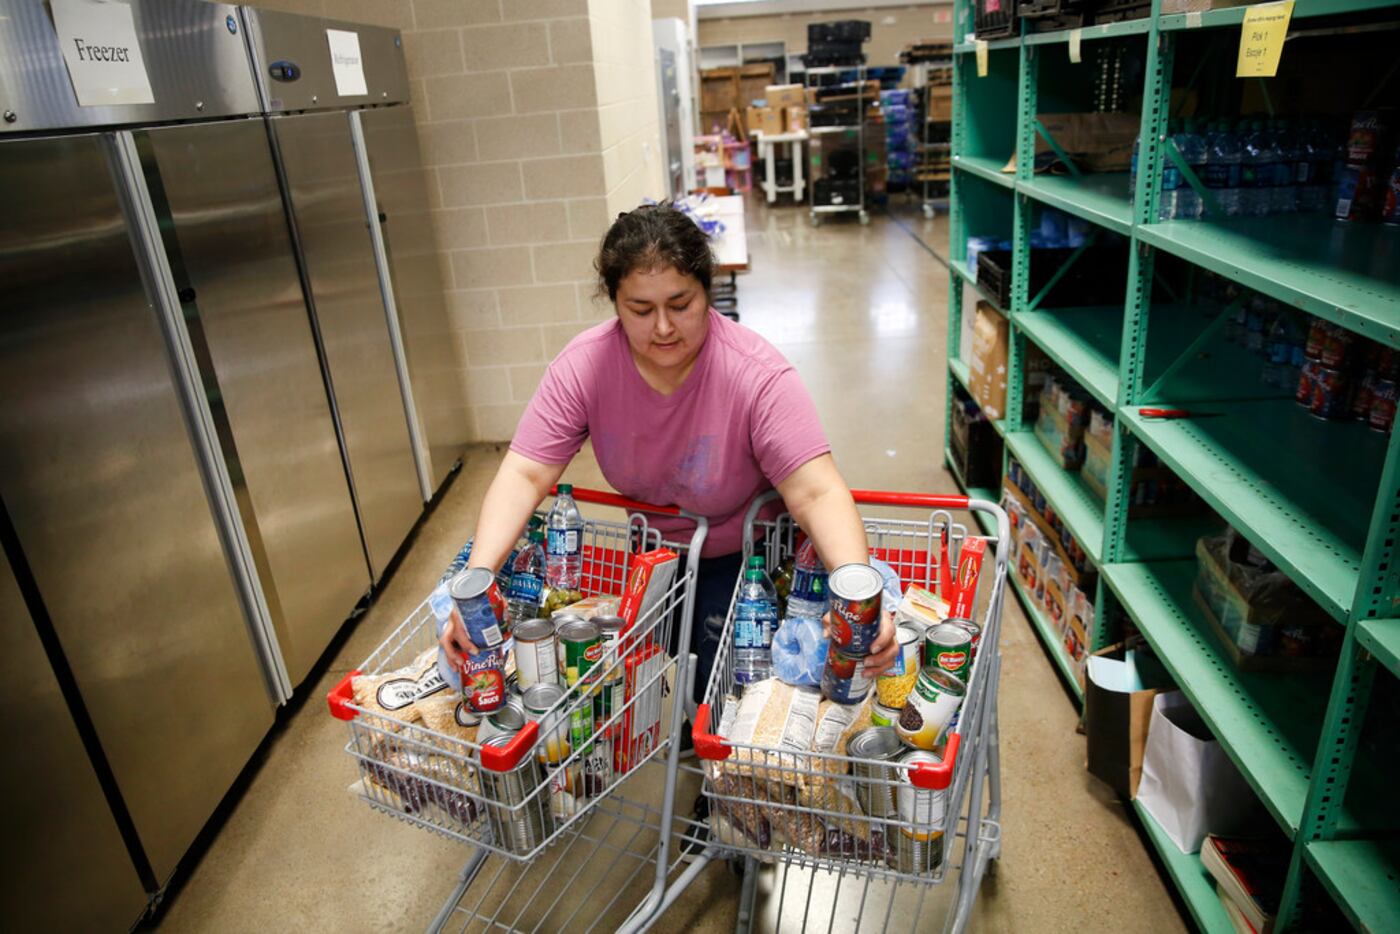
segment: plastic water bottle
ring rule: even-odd
[[[546,565],[543,529],[535,528],[528,533],[527,544],[516,556],[510,566],[510,575],[507,593],[508,618],[512,629],[521,622],[535,618],[539,613],[546,576]]]
[[[811,540],[807,539],[798,550],[795,563],[793,585],[787,601],[787,618],[822,619],[829,607],[829,598],[827,588],[827,570],[822,564]]]
[[[1140,142],[1140,135],[1134,139],[1130,160],[1130,183],[1129,192],[1135,192],[1139,154]]]
[[[1266,350],[1267,356],[1262,381],[1267,385],[1280,389],[1296,387],[1298,377],[1293,362],[1293,352],[1296,324],[1293,313],[1287,309],[1281,309],[1269,330],[1266,340]]]
[[[562,483],[557,486],[556,500],[547,517],[547,553],[546,558],[547,582],[552,589],[579,590],[582,574],[582,556],[583,520],[572,496],[572,484]]]
[[[1276,120],[1273,124],[1271,134],[1273,149],[1276,155],[1270,199],[1271,211],[1275,213],[1293,213],[1297,211],[1297,191],[1295,178],[1296,174],[1298,139],[1290,125],[1284,120]]]
[[[1241,178],[1241,151],[1239,139],[1231,130],[1226,121],[1218,121],[1214,130],[1209,136],[1205,183],[1215,196],[1223,212],[1228,216],[1238,216],[1241,212],[1240,190]]]
[[[1261,120],[1241,125],[1243,142],[1243,156],[1241,164],[1241,178],[1242,214],[1253,216],[1265,216],[1271,211],[1271,189],[1274,178],[1274,152],[1271,141]]]
[[[1206,159],[1206,147],[1204,139],[1195,130],[1194,121],[1186,121],[1177,133],[1172,135],[1172,140],[1183,158],[1198,179],[1203,177]],[[1204,206],[1200,196],[1185,177],[1178,172],[1179,183],[1177,188],[1175,217],[1193,219],[1201,217],[1204,212]]]
[[[1178,194],[1183,182],[1180,172],[1176,165],[1164,152],[1161,158],[1161,175],[1159,199],[1158,219],[1162,221],[1170,220],[1180,216],[1178,201]],[[1175,133],[1169,133],[1169,139],[1175,139]]]
[[[734,679],[737,684],[750,684],[771,677],[772,669],[771,649],[773,637],[778,625],[777,594],[766,573],[762,556],[754,555],[749,560],[735,605],[734,640]]]
[[[1329,181],[1332,176],[1332,166],[1335,156],[1335,143],[1317,121],[1311,121],[1304,135],[1306,143],[1306,182],[1300,182],[1298,210],[1310,213],[1320,213],[1328,210],[1330,189]]]

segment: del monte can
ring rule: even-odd
[[[923,664],[925,668],[935,666],[955,676],[965,684],[970,674],[972,659],[973,636],[969,631],[956,624],[942,623],[927,630],[924,636]]]
[[[926,666],[921,673],[901,712],[896,728],[901,739],[908,745],[925,750],[935,749],[953,717],[960,707],[966,692],[964,683],[955,676],[935,666]]]

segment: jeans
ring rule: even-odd
[[[698,703],[702,700],[714,665],[724,624],[743,563],[742,553],[737,553],[701,559],[699,563],[689,651],[696,654],[698,661],[694,679],[693,700]],[[672,632],[670,650],[675,653],[679,639],[679,626]]]

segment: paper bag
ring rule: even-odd
[[[1126,684],[1120,681],[1126,677],[1125,646],[1121,643],[1101,650],[1088,659],[1084,706],[1087,770],[1106,783],[1121,797],[1130,799],[1136,795],[1141,778],[1143,761],[1158,685],[1166,680],[1140,651],[1135,654],[1134,676]]]
[[[988,417],[994,420],[1003,418],[1006,401],[1008,352],[1009,348],[1009,328],[1007,320],[987,302],[979,301],[976,309],[973,330],[972,354],[969,363],[969,391]]]
[[[1250,788],[1182,692],[1161,693],[1155,697],[1137,799],[1185,855],[1197,852],[1207,834],[1231,835],[1253,814],[1254,802]]]

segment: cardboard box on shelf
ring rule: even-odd
[[[766,87],[773,82],[775,75],[775,66],[771,63],[742,65],[738,70],[736,106],[742,107],[750,104],[754,101],[764,99]],[[775,105],[768,101],[770,107]]]
[[[784,109],[784,124],[787,133],[805,132],[808,128],[808,113],[805,106],[789,106]]]
[[[1163,0],[1160,11],[1163,15],[1187,13],[1205,12],[1251,4],[1259,0]]]
[[[1036,116],[1048,133],[1081,171],[1088,173],[1125,172],[1129,170],[1133,147],[1140,129],[1140,115],[1124,113],[1043,113]],[[1045,172],[1060,159],[1042,136],[1036,134],[1035,172]]]
[[[764,91],[764,96],[767,106],[779,109],[794,107],[805,107],[806,101],[804,86],[797,84],[786,84],[784,85],[768,85]]]
[[[969,362],[969,391],[990,419],[1001,419],[1005,413],[1009,340],[1009,328],[1007,320],[990,303],[979,300],[975,312],[972,353]]]
[[[926,90],[928,95],[927,106],[927,119],[934,122],[950,122],[952,118],[952,87],[930,87]]]
[[[781,113],[770,107],[752,107],[747,108],[746,117],[747,130],[750,134],[759,132],[769,136],[779,135],[784,131]]]

